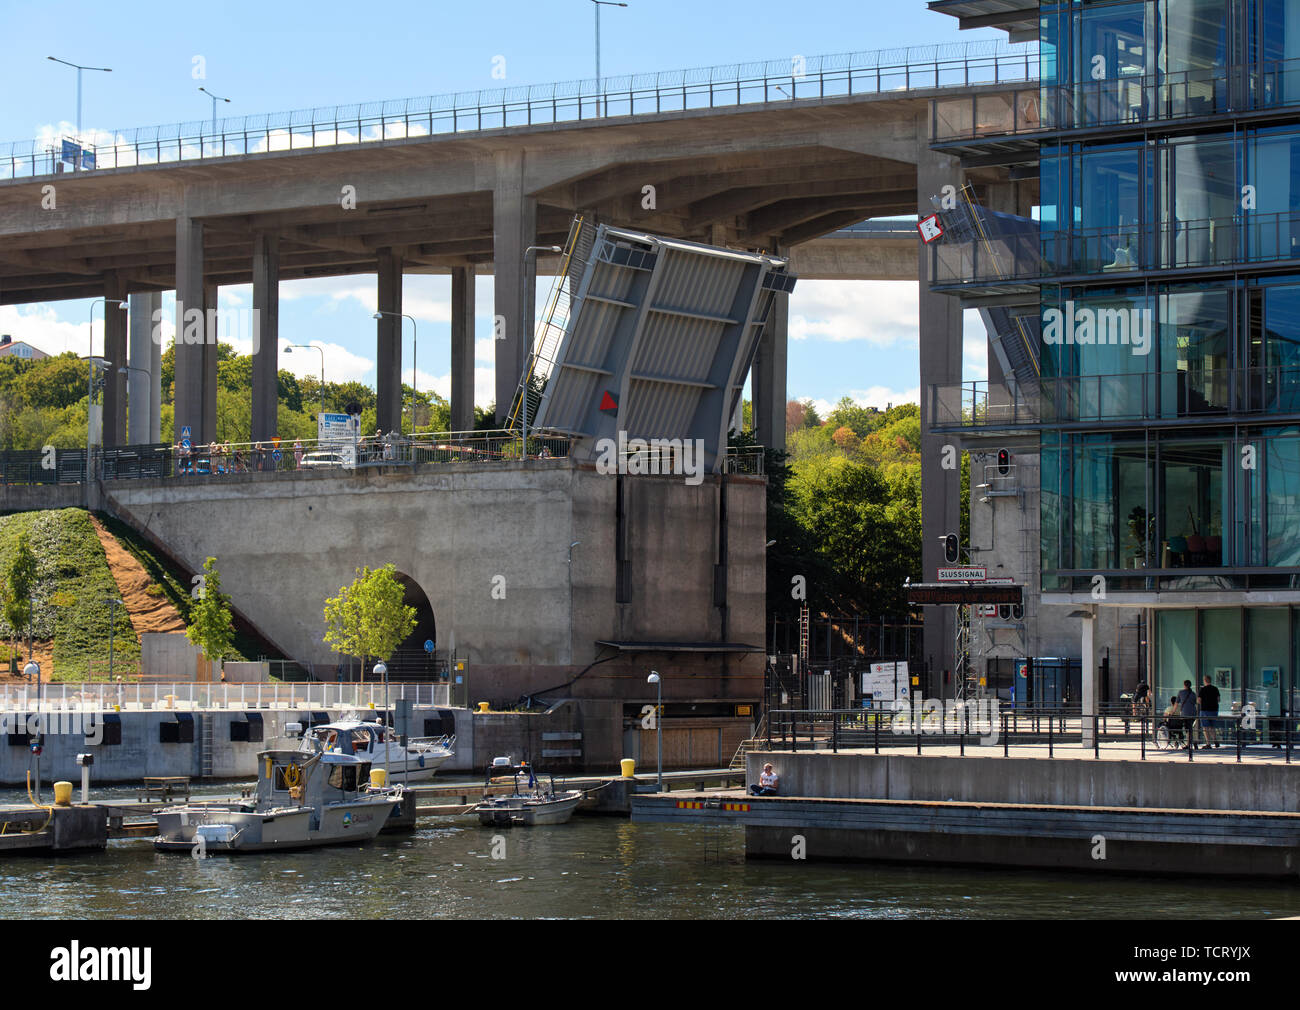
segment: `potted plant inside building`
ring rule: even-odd
[[[1130,533],[1129,541],[1133,546],[1133,554],[1132,560],[1134,569],[1147,567],[1151,535],[1152,519],[1143,506],[1135,506],[1131,511],[1128,517],[1127,522]]]

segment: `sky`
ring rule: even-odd
[[[588,0],[496,0],[490,3],[391,0],[370,6],[336,2],[121,3],[2,0],[0,144],[76,133],[76,72],[46,57],[112,69],[83,74],[82,132],[207,120],[213,104],[198,86],[232,100],[220,105],[219,116],[239,116],[357,102],[538,84],[594,77],[594,5]],[[955,19],[928,11],[923,0],[809,0],[799,6],[773,0],[630,0],[627,8],[601,7],[601,71],[604,76],[1005,37],[992,30],[958,32]],[[791,296],[788,395],[813,401],[824,411],[844,396],[874,406],[918,400],[916,283],[804,281]],[[375,280],[372,274],[281,283],[280,342],[319,344],[324,349],[326,381],[374,381]],[[417,383],[446,397],[450,387],[450,280],[410,274],[404,280],[404,310],[418,319]],[[86,352],[90,299],[0,307],[0,331],[50,352]],[[481,276],[476,287],[476,395],[481,405],[493,399],[492,279]],[[977,315],[967,313],[964,378],[985,378],[984,343]],[[299,374],[320,374],[320,354],[297,351],[280,358],[281,366]],[[220,311],[250,307],[251,286],[222,287]],[[412,378],[410,323],[405,323],[404,380]],[[102,309],[94,307],[93,341],[99,354]],[[248,351],[250,342],[234,335],[236,350]],[[539,304],[550,280],[540,278]]]

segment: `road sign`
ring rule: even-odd
[[[426,640],[424,643],[424,650],[428,653],[432,654],[435,650],[435,644],[433,640]]]
[[[187,436],[181,439],[180,443],[181,449],[188,452],[192,449],[192,440]]]
[[[943,228],[939,223],[937,214],[933,214],[918,221],[917,228],[925,244],[929,244],[939,238],[944,234]]]
[[[971,581],[982,582],[987,579],[987,566],[955,566],[953,567],[940,567],[937,571],[937,578],[939,582],[967,582]]]
[[[272,453],[272,458],[274,462],[278,463],[282,460],[283,454],[280,449],[275,449]]]
[[[181,434],[183,439],[190,439],[192,436],[192,431],[191,426],[182,426]]]

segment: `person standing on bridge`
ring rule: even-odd
[[[301,439],[295,439],[293,450],[293,454],[295,462],[295,468],[301,468],[303,453],[303,448]]]

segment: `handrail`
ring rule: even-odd
[[[978,380],[954,384],[934,384],[928,390],[931,426],[975,427],[1074,422],[1104,423],[1196,417],[1291,413],[1300,414],[1300,369],[1277,366],[1239,368],[1151,371],[1092,375],[1042,376],[1033,387]]]
[[[1038,53],[1034,46],[987,40],[775,60],[376,102],[228,118],[212,123],[203,121],[110,131],[92,130],[77,140],[93,153],[94,170],[423,137],[526,126],[754,104],[830,99],[853,95],[891,93],[1031,80],[1037,75]],[[0,145],[0,181],[55,174],[64,163],[56,157],[64,138],[51,129],[37,139]]]

